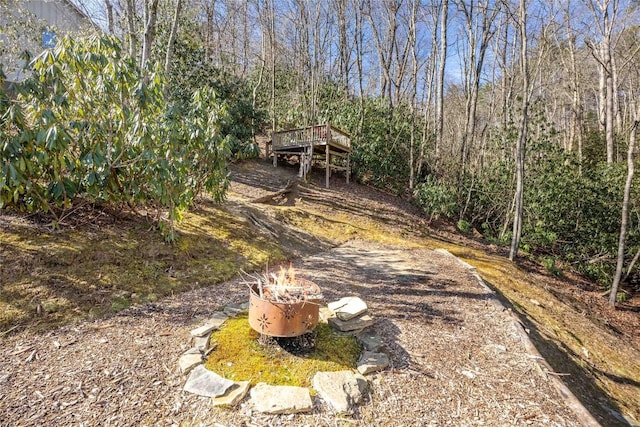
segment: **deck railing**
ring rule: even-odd
[[[281,131],[273,133],[272,137],[273,149],[304,146],[312,144],[317,145],[336,144],[350,150],[350,136],[344,132],[328,124],[319,125]]]
[[[351,137],[346,133],[334,127],[329,125],[331,137],[331,141],[349,149],[351,148]]]

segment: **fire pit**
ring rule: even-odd
[[[296,278],[294,270],[291,266],[288,270],[282,269],[279,275],[272,274],[264,275],[251,284],[250,289],[249,324],[253,329],[261,334],[274,337],[296,337],[312,331],[317,326],[319,315],[319,301],[322,297],[319,287],[314,283],[306,279]]]

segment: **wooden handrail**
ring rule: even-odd
[[[345,132],[328,124],[323,124],[279,131],[272,133],[272,142],[274,148],[281,147],[288,147],[310,143],[327,144],[334,142],[345,147],[350,148],[351,144],[350,136]]]

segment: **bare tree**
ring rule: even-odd
[[[440,59],[436,53],[442,42],[438,38],[438,31],[440,27],[440,22],[439,18],[442,11],[442,6],[444,2],[440,0],[433,0],[425,11],[423,19],[430,31],[430,48],[429,55],[425,60],[423,66],[423,87],[422,136],[420,144],[416,171],[417,175],[422,175],[422,170],[426,161],[427,151],[427,145],[432,135],[432,130],[438,126],[435,123],[437,122],[436,114],[433,107],[435,94],[434,89],[437,84],[436,79],[436,71]],[[435,156],[435,162],[437,163],[442,143],[442,139],[440,139],[440,145],[436,139]],[[444,88],[444,79],[442,82]]]
[[[500,23],[501,31],[501,37],[497,38],[496,43],[496,51],[500,53],[496,57],[496,61],[500,71],[501,76],[500,83],[501,109],[501,139],[503,147],[502,156],[503,161],[507,157],[508,145],[507,136],[509,127],[513,117],[513,110],[515,83],[516,82],[514,64],[517,53],[517,41],[511,42],[510,39],[512,31],[510,12],[507,7],[503,16],[504,21]],[[510,221],[506,221],[501,237],[506,233],[506,228]]]
[[[517,255],[522,231],[522,221],[524,194],[524,168],[525,148],[528,130],[528,113],[530,98],[530,93],[529,84],[530,74],[528,62],[528,45],[527,22],[527,0],[520,0],[519,9],[519,18],[518,23],[520,38],[520,63],[522,78],[522,115],[516,149],[516,180],[515,209],[509,258],[512,262]]]
[[[164,69],[167,74],[170,72],[172,59],[176,37],[177,36],[178,26],[183,0],[176,0],[173,19],[169,39],[167,45],[165,59],[165,64]]]
[[[275,21],[275,0],[268,0],[268,6],[267,11],[269,18],[269,34],[271,58],[271,96],[272,128],[272,132],[276,132],[276,125],[277,125],[275,104],[276,98],[276,44]]]
[[[583,155],[583,117],[584,117],[581,85],[577,60],[577,44],[576,40],[577,36],[571,26],[571,15],[570,11],[571,1],[567,1],[567,6],[564,11],[566,31],[567,35],[571,82],[571,89],[572,93],[571,102],[571,120],[569,126],[569,150],[573,151],[576,146],[578,158],[581,166]]]
[[[150,58],[153,44],[155,40],[156,26],[159,0],[146,0],[144,11],[145,24],[142,55],[141,62],[141,68],[144,69],[147,65]]]
[[[107,23],[108,33],[110,34],[114,34],[114,21],[113,10],[113,6],[110,1],[111,0],[104,0],[105,10],[106,8],[107,14]]]
[[[614,87],[613,62],[612,56],[613,42],[613,32],[619,8],[619,0],[588,0],[587,4],[592,12],[600,40],[597,45],[593,43],[589,43],[593,56],[598,61],[599,81],[599,119],[600,129],[604,132],[606,140],[607,159],[607,163],[612,164],[614,160],[614,95],[616,91]]]
[[[383,7],[384,11],[382,12],[375,8],[371,0],[367,0],[366,16],[369,18],[370,26],[375,44],[379,62],[379,66],[381,73],[380,96],[387,98],[391,109],[393,108],[393,87],[391,74],[394,60],[395,49],[397,45],[396,39],[399,25],[398,22],[398,14],[401,4],[401,0],[386,0],[376,5]],[[382,22],[383,15],[386,19],[386,22]]]
[[[467,56],[463,58],[464,70],[464,81],[466,101],[465,124],[461,134],[460,151],[461,174],[464,170],[471,148],[474,144],[476,128],[478,97],[485,58],[489,44],[495,32],[495,27],[493,23],[501,7],[501,3],[492,3],[485,1],[468,1],[456,0],[458,10],[464,18],[467,48]]]
[[[364,78],[364,70],[363,61],[365,49],[364,45],[363,12],[365,0],[354,0],[355,30],[355,47],[356,63],[358,75],[359,115],[358,128],[358,136],[362,135],[365,117],[364,90],[364,86],[363,82]]]
[[[250,46],[249,11],[249,1],[243,1],[241,6],[242,26],[242,35],[243,33],[242,42],[243,55],[242,60],[242,72],[241,76],[243,79],[246,78],[249,67],[249,58],[251,54],[249,44]]]
[[[443,143],[444,115],[444,92],[445,74],[447,54],[448,6],[448,0],[442,0],[439,7],[440,13],[440,37],[439,42],[440,46],[438,73],[436,97],[436,114],[435,145],[435,154],[436,162],[438,162],[440,155],[440,149]]]
[[[137,47],[138,41],[137,30],[135,24],[135,0],[125,0],[126,8],[125,14],[127,21],[127,33],[129,44],[129,55],[133,58],[137,58]]]
[[[613,282],[611,286],[609,297],[609,305],[614,306],[616,302],[618,290],[621,279],[624,262],[624,257],[629,217],[629,209],[631,190],[634,173],[634,155],[637,129],[640,124],[640,103],[634,96],[633,90],[631,90],[631,99],[633,99],[632,107],[634,116],[629,135],[627,155],[627,175],[623,195],[623,199],[621,211],[621,225],[619,237],[616,270]]]
[[[419,66],[417,39],[417,13],[418,5],[417,0],[412,0],[410,17],[409,22],[409,43],[411,47],[412,70],[411,81],[410,100],[411,122],[410,136],[409,157],[409,168],[410,172],[409,181],[409,189],[413,190],[415,181],[416,167],[414,156],[416,133],[416,122],[417,108],[416,103]]]
[[[340,80],[344,89],[345,98],[348,97],[350,84],[349,73],[350,75],[351,51],[348,40],[347,12],[349,5],[348,0],[334,0],[334,8],[335,8],[338,20],[338,30],[339,36],[338,40],[339,52],[339,58]]]

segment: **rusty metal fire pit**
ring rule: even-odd
[[[320,289],[315,283],[297,277],[292,284],[286,285],[276,283],[263,285],[260,281],[250,286],[249,324],[253,329],[261,334],[276,337],[296,337],[312,331],[317,325],[319,317],[319,307]]]

